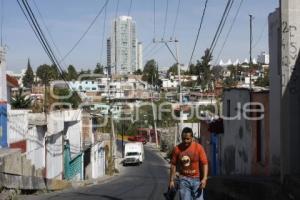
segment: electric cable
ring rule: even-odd
[[[269,21],[266,20],[261,31],[257,40],[257,42],[256,40],[254,44],[253,47],[254,49],[258,44],[262,38],[264,33],[265,33],[265,31],[267,28],[267,22]]]
[[[163,40],[165,38],[166,28],[167,24],[168,14],[169,0],[167,0],[166,5],[166,9],[164,22],[163,37],[162,36]]]
[[[218,41],[223,29],[229,14],[233,4],[234,0],[228,0],[228,2],[225,9],[219,25],[216,33],[209,49],[210,53],[210,55],[212,55]]]
[[[175,32],[177,24],[179,12],[181,4],[181,0],[178,0],[178,3],[175,17],[175,21],[173,26],[172,39],[175,37]]]
[[[101,47],[100,54],[100,63],[103,64],[102,61],[103,63],[103,57],[104,41],[106,29],[106,25],[107,13],[107,7],[106,5],[104,12],[103,28],[102,37]]]
[[[44,26],[45,27],[48,34],[53,45],[58,53],[59,56],[62,57],[62,55],[57,45],[56,44],[52,35],[51,32],[46,24],[44,19],[37,5],[35,0],[33,0],[33,3],[35,7],[42,22]]]
[[[115,14],[115,18],[116,20],[118,16],[119,6],[119,0],[117,0],[116,9]]]
[[[206,0],[204,6],[204,7],[201,18],[199,27],[197,33],[193,48],[190,58],[189,62],[188,67],[190,67],[193,57],[196,47],[196,46],[198,42],[200,31],[201,30],[204,19],[205,14],[206,12],[208,0]]]
[[[128,15],[126,16],[130,16],[131,14],[132,7],[133,1],[134,0],[130,0],[130,4],[128,12]]]
[[[156,34],[156,0],[152,0],[154,1],[153,19],[154,24],[153,25],[153,40],[155,40]]]
[[[79,44],[81,41],[86,35],[91,28],[94,24],[98,18],[102,13],[107,5],[109,1],[110,0],[106,0],[106,1],[100,10],[90,24],[86,30],[79,39],[73,46],[66,54],[59,62],[60,63],[68,57],[72,52]]]
[[[216,59],[216,63],[218,61],[222,53],[226,43],[227,43],[227,41],[231,32],[236,21],[238,15],[240,11],[242,5],[244,1],[245,0],[241,0],[235,15],[230,27],[228,32],[222,45],[218,55]]]

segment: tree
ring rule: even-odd
[[[53,91],[54,94],[59,97],[60,96],[68,96],[71,92],[72,94],[69,98],[65,99],[66,98],[59,98],[57,99],[52,97],[54,96],[49,93],[50,92],[47,92],[47,96],[48,102],[51,106],[51,104],[57,102],[64,103],[70,103],[72,106],[72,108],[78,108],[78,107],[81,102],[81,100],[77,92],[73,92],[69,90],[71,89],[64,87],[66,88],[54,88]]]
[[[99,63],[97,63],[96,68],[94,70],[94,74],[104,74],[104,70],[102,69],[104,69],[103,65],[102,65]]]
[[[30,60],[28,58],[27,69],[24,76],[22,80],[23,84],[23,86],[27,88],[31,88],[34,82],[34,74],[32,68],[30,64]]]
[[[145,66],[144,69],[143,73],[142,80],[148,82],[150,84],[154,85],[156,85],[154,84],[158,82],[159,75],[158,77],[158,71],[156,67],[156,63],[155,60],[151,59],[153,60],[148,61]]]
[[[67,80],[69,81],[76,80],[78,78],[78,74],[74,66],[73,65],[69,65],[67,71]]]
[[[189,67],[189,74],[192,75],[199,75],[197,68],[198,67],[194,64],[191,64]]]
[[[44,65],[40,65],[37,69],[36,74],[37,76],[40,80],[42,84],[46,84],[47,85],[49,84],[49,80],[51,80],[52,76],[53,76],[51,72],[52,71],[50,66],[46,64],[42,64]]]
[[[264,87],[268,87],[269,85],[269,70],[266,70],[266,71],[263,77],[261,77],[257,78],[256,82],[255,83],[254,82],[255,86]]]
[[[50,81],[54,80],[58,80],[62,79],[62,76],[59,71],[55,64],[50,66],[46,64],[42,64],[44,65],[40,65],[37,69],[36,74],[39,78],[42,84],[44,84],[48,85]]]
[[[13,108],[18,109],[25,109],[30,107],[31,105],[31,99],[25,95],[23,95],[23,90],[21,87],[18,91],[18,92],[15,96],[11,98],[11,104]]]
[[[169,77],[172,73],[172,75],[177,75],[178,73],[178,69],[177,64],[173,64],[168,70],[167,73]]]
[[[51,80],[61,80],[62,78],[62,74],[60,74],[60,72],[57,67],[56,65],[52,64],[51,67],[50,72],[50,76]]]
[[[220,66],[214,66],[211,70],[211,72],[215,80],[218,80],[222,78],[222,76],[223,68]]]
[[[142,75],[143,74],[141,70],[139,69],[134,72],[132,73],[135,75]]]
[[[196,66],[198,78],[198,82],[201,86],[203,91],[204,90],[207,88],[213,89],[212,88],[212,79],[210,67],[210,63],[212,59],[212,57],[211,53],[209,49],[206,49],[204,53],[204,56],[201,57],[201,62],[199,61],[197,61],[197,65]]]

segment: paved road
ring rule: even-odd
[[[165,160],[160,156],[157,151],[150,146],[146,145],[145,148],[145,160],[143,164],[139,166],[130,166],[124,167],[120,165],[120,174],[107,181],[104,183],[74,190],[74,189],[69,191],[44,195],[34,196],[27,197],[26,199],[40,200],[63,200],[67,199],[78,200],[97,200],[101,199],[116,200],[157,200],[164,199],[163,194],[167,188],[168,176],[169,167]]]

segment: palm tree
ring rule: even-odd
[[[31,105],[32,100],[29,98],[25,96],[27,95],[23,95],[23,90],[21,87],[18,91],[18,92],[15,96],[11,98],[11,104],[13,108],[18,109],[25,109],[30,107]]]

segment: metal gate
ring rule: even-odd
[[[73,160],[71,157],[70,146],[67,142],[64,147],[64,178],[68,180],[82,180],[83,178],[83,153],[81,153],[74,157]]]

